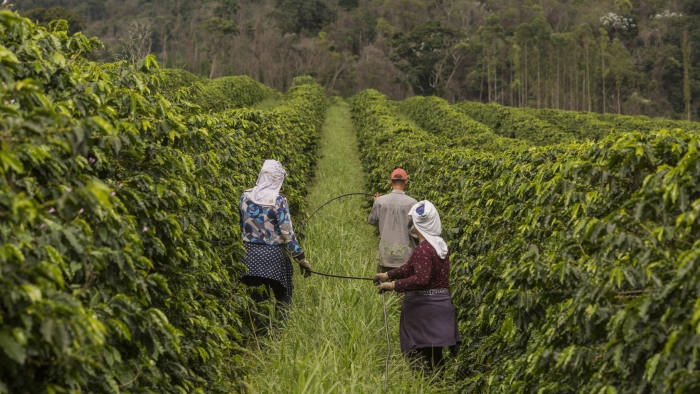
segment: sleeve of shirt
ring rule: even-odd
[[[300,261],[305,258],[304,251],[298,243],[295,236],[292,225],[291,218],[286,198],[282,197],[277,210],[276,209],[276,214],[281,235],[286,245],[287,250],[293,255],[295,259]]]
[[[387,272],[389,279],[398,279],[405,278],[410,276],[414,274],[413,259],[415,253],[411,255],[408,261],[399,267],[393,269]]]
[[[368,219],[368,223],[371,225],[377,226],[379,223],[379,210],[377,202],[375,201],[371,209],[370,215],[369,215]]]
[[[246,213],[243,208],[243,204],[245,196],[243,192],[239,201],[239,223],[241,231],[242,238],[244,241],[247,240],[244,223]]]
[[[430,276],[432,265],[432,261],[429,255],[421,248],[417,248],[407,263],[412,263],[412,274],[396,281],[395,284],[395,291],[404,292],[402,291],[418,290],[425,289],[430,282]]]
[[[243,232],[244,212],[243,214],[242,206],[244,195],[242,194],[239,200],[239,207],[238,205],[239,211],[239,225],[241,229],[241,232]]]

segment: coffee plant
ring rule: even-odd
[[[598,140],[611,133],[630,131],[653,132],[663,129],[679,128],[690,131],[699,129],[698,123],[664,119],[654,119],[644,116],[634,116],[611,114],[603,114],[588,112],[558,110],[554,109],[518,109],[538,118],[543,121],[551,123],[567,133],[575,136],[579,139],[587,139]]]
[[[700,139],[697,132],[678,129],[645,132],[620,130],[595,142],[570,143],[568,139],[550,145],[491,151],[473,147],[448,147],[447,139],[406,124],[382,94],[369,90],[352,98],[352,110],[370,190],[387,189],[386,177],[396,165],[406,168],[412,181],[408,191],[414,198],[434,201],[443,218],[443,235],[450,245],[452,266],[451,285],[463,341],[453,369],[464,392],[697,392],[700,387],[700,221]]]
[[[410,117],[420,127],[431,133],[444,137],[443,140],[451,146],[467,146],[483,150],[496,151],[518,147],[525,147],[529,145],[526,141],[497,135],[489,128],[483,124],[458,111],[445,100],[434,96],[428,97],[417,96],[405,100],[399,103],[398,109]]]
[[[569,134],[574,135],[579,139],[585,139],[598,140],[615,131],[617,128],[614,124],[598,118],[594,113],[575,111],[568,111],[552,109],[521,109],[543,121],[547,122],[556,126]],[[629,131],[629,128],[622,131]]]
[[[159,90],[166,98],[189,102],[200,107],[204,112],[219,112],[228,108],[249,107],[265,99],[274,98],[280,98],[280,93],[246,76],[229,76],[213,79],[203,78],[181,69],[161,69],[161,83]]]
[[[677,120],[673,120],[658,118],[650,118],[646,116],[633,116],[627,115],[591,113],[592,116],[602,121],[609,123],[622,130],[633,130],[645,132],[650,132],[662,129],[668,129],[679,128],[694,131],[700,131],[700,124],[697,122],[692,122]]]
[[[197,105],[205,112],[218,112],[228,108],[239,107],[249,107],[267,98],[279,98],[280,94],[275,90],[268,87],[254,80],[247,76],[228,76],[215,79],[204,79],[177,91],[181,100],[185,100]]]
[[[0,321],[0,392],[228,392],[240,390],[239,382],[245,371],[241,350],[249,334],[249,317],[255,307],[237,280],[243,269],[237,203],[242,191],[254,184],[264,158],[281,159],[290,174],[284,189],[294,210],[300,208],[316,155],[318,135],[326,103],[323,89],[308,79],[298,79],[275,110],[227,109],[235,103],[222,104],[223,112],[208,114],[184,96],[168,99],[159,92],[167,83],[152,56],[137,64],[99,64],[89,60],[91,51],[101,43],[80,34],[70,35],[60,23],[50,32],[13,13],[0,11]],[[257,95],[247,82],[237,89],[232,78],[220,85],[237,92],[238,103],[259,101],[259,97],[244,98],[245,92]]]
[[[534,145],[549,145],[568,141],[575,140],[577,136],[568,134],[551,124],[537,118],[518,108],[508,107],[493,103],[487,104],[464,101],[454,107],[471,118],[484,124],[490,128],[497,134],[504,137],[515,138],[525,140]]]
[[[159,91],[167,97],[172,97],[180,88],[187,88],[205,79],[201,77],[182,69],[164,68],[160,68],[161,77],[160,75],[161,85],[160,83]]]

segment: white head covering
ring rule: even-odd
[[[245,191],[246,197],[255,203],[262,206],[274,206],[286,174],[286,172],[279,161],[273,160],[265,160],[256,182],[256,186]]]
[[[440,237],[441,231],[441,222],[437,210],[432,203],[427,200],[423,200],[413,205],[408,214],[412,217],[414,226],[434,248],[441,259],[446,257],[448,252],[447,243]]]

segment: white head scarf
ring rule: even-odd
[[[279,161],[273,160],[265,160],[256,182],[256,186],[245,191],[246,197],[255,203],[262,206],[274,206],[286,174],[286,172]]]
[[[437,210],[432,203],[427,200],[423,200],[413,205],[408,214],[412,217],[414,226],[434,248],[441,259],[445,258],[448,253],[447,243],[440,237],[441,231],[441,222]]]

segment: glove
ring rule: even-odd
[[[382,282],[388,281],[389,279],[388,274],[386,273],[376,273],[373,279],[373,283],[376,285],[378,285]]]
[[[380,293],[387,291],[391,291],[395,289],[395,282],[393,281],[391,282],[384,282],[380,284],[379,284],[378,288]]]
[[[311,276],[311,267],[309,263],[306,259],[305,259],[298,262],[301,274],[305,277],[307,277]]]

